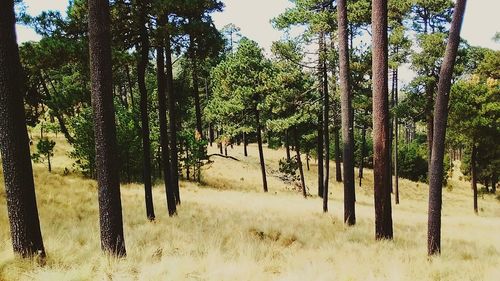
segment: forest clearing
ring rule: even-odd
[[[341,280],[496,280],[500,273],[500,203],[493,195],[485,195],[479,198],[480,211],[478,215],[473,213],[471,185],[455,177],[451,180],[452,190],[445,190],[443,194],[443,255],[429,259],[426,255],[427,185],[406,180],[401,181],[401,203],[393,208],[395,240],[374,243],[372,172],[368,171],[362,187],[357,189],[358,223],[356,227],[346,227],[342,221],[343,194],[341,184],[333,184],[330,196],[330,213],[323,214],[320,197],[314,196],[304,199],[298,191],[287,190],[290,186],[270,176],[268,194],[261,193],[259,168],[256,145],[249,145],[249,158],[245,159],[242,146],[235,146],[227,152],[241,161],[217,157],[203,176],[203,184],[181,181],[183,200],[177,217],[169,218],[165,204],[165,188],[157,183],[153,190],[157,218],[154,223],[144,219],[143,187],[139,184],[122,185],[122,198],[124,214],[124,229],[128,251],[126,260],[107,257],[100,253],[97,196],[96,182],[74,174],[64,176],[64,168],[71,166],[65,151],[70,148],[60,135],[54,159],[54,173],[49,174],[45,165],[35,164],[35,177],[42,230],[49,251],[44,265],[14,257],[12,252],[8,229],[2,229],[0,251],[0,280]],[[284,150],[265,149],[270,169],[277,169],[278,160],[286,154]],[[312,188],[315,165],[314,161],[305,177]],[[0,218],[1,225],[7,225],[6,213],[2,211]],[[1,208],[5,209],[5,200],[0,200]]]
[[[500,60],[500,21],[496,20],[499,0],[113,0],[1,0],[0,9],[0,189],[0,280],[375,280],[499,280],[500,274]]]

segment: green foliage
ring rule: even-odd
[[[32,158],[34,162],[39,163],[43,163],[46,161],[48,162],[49,172],[51,171],[51,162],[50,158],[54,156],[54,148],[56,144],[55,141],[47,139],[48,138],[44,138],[39,140],[36,147],[37,147],[37,152],[32,155]]]
[[[207,140],[201,138],[195,131],[191,130],[182,130],[179,135],[179,143],[184,149],[179,159],[180,163],[180,168],[187,170],[192,170],[195,177],[199,182],[201,179],[201,168],[203,165],[205,160],[208,160],[207,151]]]
[[[297,173],[299,168],[297,159],[296,157],[292,157],[289,159],[283,158],[279,160],[279,172],[284,174],[295,179],[298,179],[298,175]]]
[[[424,146],[416,142],[411,143],[406,145],[400,145],[398,151],[398,172],[401,177],[415,181],[420,181],[424,182],[427,180],[428,164],[426,158],[426,151]]]

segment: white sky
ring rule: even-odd
[[[268,52],[273,41],[279,40],[283,33],[274,29],[269,21],[292,5],[288,0],[223,0],[226,6],[222,13],[213,14],[214,21],[217,27],[220,28],[227,24],[232,23],[241,28],[241,33],[245,36],[257,42]],[[500,0],[469,0],[467,4],[466,12],[461,35],[472,45],[485,47],[500,50],[500,43],[494,43],[492,39],[496,32],[500,32],[500,20],[498,16],[500,9]],[[48,1],[32,0],[24,0],[30,14],[35,15],[40,13],[44,10],[56,10],[65,12],[68,4],[68,0],[52,0]],[[32,30],[26,27],[17,25],[18,41],[23,42],[33,40],[39,40],[40,37]],[[403,70],[402,77],[403,83],[408,82],[412,75],[409,70]]]

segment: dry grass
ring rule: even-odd
[[[3,227],[0,233],[0,280],[497,280],[500,275],[500,202],[492,196],[486,196],[479,201],[481,210],[478,216],[473,213],[470,189],[466,183],[453,181],[453,190],[444,190],[443,229],[443,253],[441,257],[428,260],[426,253],[427,186],[403,180],[401,184],[401,204],[393,209],[395,241],[374,242],[374,214],[370,171],[363,187],[358,189],[357,207],[358,225],[346,228],[342,222],[342,187],[332,181],[329,215],[321,213],[321,201],[315,196],[305,200],[297,192],[287,191],[287,186],[274,177],[269,180],[270,194],[262,194],[255,146],[251,146],[248,160],[241,155],[241,146],[228,152],[242,161],[237,161],[215,157],[215,161],[204,173],[204,185],[182,182],[182,205],[176,218],[168,218],[163,187],[157,186],[154,190],[157,218],[156,223],[148,223],[145,217],[142,187],[134,184],[122,186],[125,231],[128,255],[126,259],[117,260],[101,254],[99,246],[98,215],[96,184],[75,174],[63,176],[64,167],[71,167],[71,161],[63,154],[70,146],[58,140],[58,150],[54,161],[55,173],[49,174],[41,164],[35,165],[37,192],[42,230],[48,254],[47,263],[42,266],[33,261],[23,261],[12,254],[4,197],[0,202],[4,211],[0,213],[0,222]],[[277,169],[277,160],[284,155],[283,151],[265,150],[269,169]],[[308,184],[313,194],[316,180],[313,165],[311,171],[306,173]],[[0,196],[6,197],[2,186]]]

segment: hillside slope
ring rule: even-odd
[[[35,164],[37,196],[43,235],[48,255],[45,266],[33,261],[23,261],[13,256],[11,248],[3,184],[0,188],[0,223],[3,227],[0,232],[0,280],[497,280],[500,273],[500,202],[491,195],[479,199],[480,215],[473,214],[471,192],[467,184],[453,179],[453,190],[444,190],[443,229],[443,256],[428,260],[426,253],[427,185],[403,180],[401,184],[401,205],[393,206],[395,241],[374,242],[374,215],[371,171],[367,172],[363,187],[357,189],[357,226],[345,227],[343,223],[342,187],[332,179],[329,214],[321,213],[321,200],[315,196],[305,199],[271,174],[285,151],[265,150],[270,175],[268,195],[261,192],[258,161],[255,145],[249,148],[250,157],[244,158],[241,146],[228,151],[240,161],[213,156],[214,162],[204,168],[202,185],[186,182],[181,183],[182,205],[176,218],[167,217],[164,187],[159,183],[154,189],[156,223],[146,221],[142,186],[137,184],[122,185],[122,196],[127,258],[119,260],[103,256],[100,252],[96,185],[94,181],[83,179],[77,174],[63,175],[63,170],[72,164],[65,154],[70,147],[59,138],[54,162],[55,172],[50,175],[42,164]],[[315,166],[312,162],[311,171],[305,173],[311,194],[315,193]],[[215,148],[211,148],[209,153],[216,153]]]

